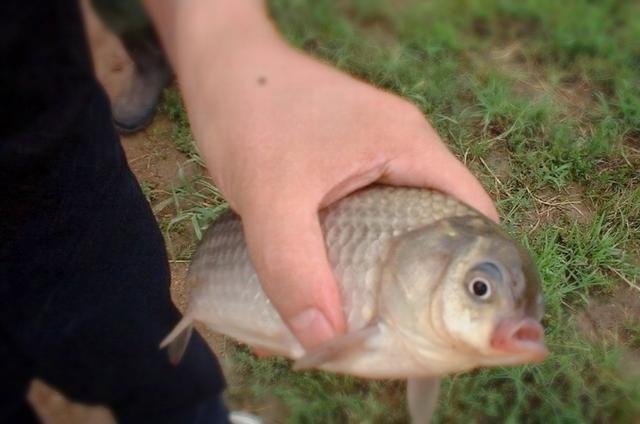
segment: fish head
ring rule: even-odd
[[[496,224],[479,215],[448,218],[399,236],[391,248],[383,272],[381,306],[394,326],[403,334],[407,346],[426,361],[435,359],[450,372],[482,366],[513,365],[540,361],[548,355],[543,340],[544,332],[540,322],[543,312],[540,278],[532,258],[518,243],[504,233]]]

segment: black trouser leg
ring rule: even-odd
[[[170,364],[166,353],[157,347],[181,317],[169,298],[170,276],[163,238],[139,186],[129,169],[110,120],[109,105],[103,93],[99,92],[88,102],[81,118],[65,132],[45,134],[38,132],[22,134],[18,141],[24,145],[53,144],[62,150],[42,180],[16,198],[25,206],[16,217],[21,222],[9,239],[3,239],[0,260],[0,326],[8,334],[1,338],[7,356],[12,360],[27,359],[8,369],[16,373],[5,378],[6,386],[14,397],[23,393],[30,375],[41,378],[72,399],[86,403],[109,405],[122,423],[215,423],[226,422],[226,413],[219,399],[225,383],[217,361],[202,338],[195,336],[178,366]],[[4,414],[27,413],[5,405]],[[42,206],[29,209],[32,204]]]
[[[11,342],[6,333],[0,329],[0,423],[37,423],[38,421],[34,412],[27,400],[27,394],[33,375],[33,371],[32,366],[29,361],[25,359],[21,353],[11,348]]]

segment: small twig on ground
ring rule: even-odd
[[[553,198],[549,200],[545,200],[538,197],[537,197],[531,193],[529,189],[527,188],[533,199],[542,204],[553,207],[568,206],[576,205],[582,203],[579,201],[566,201],[555,202],[553,201],[557,198],[553,196]]]
[[[479,159],[484,166],[494,179],[495,179],[499,186],[504,187],[504,185],[501,181],[486,163],[482,157],[479,157]]]
[[[610,266],[607,266],[608,269],[615,274],[622,280],[627,283],[630,287],[636,290],[640,291],[640,286],[631,281],[627,278],[624,275],[614,268]]]
[[[130,160],[128,161],[130,165],[131,164],[134,163],[140,160],[148,158],[151,155],[149,154],[145,154],[143,155],[138,157]]]

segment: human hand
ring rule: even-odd
[[[242,218],[247,245],[264,290],[290,329],[306,348],[310,348],[346,330],[339,292],[328,261],[317,211],[356,190],[375,182],[405,186],[428,187],[450,194],[497,221],[497,214],[490,199],[476,179],[450,152],[416,107],[404,100],[352,78],[291,48],[275,37],[216,50],[215,55],[195,61],[187,79],[178,72],[194,135],[213,179],[231,206]]]
[[[328,262],[318,220],[318,210],[359,188],[377,182],[399,185],[431,187],[453,195],[495,219],[496,213],[488,196],[468,171],[447,149],[441,140],[414,106],[395,96],[378,90],[293,51],[283,50],[265,57],[262,65],[240,66],[231,71],[224,84],[217,84],[210,94],[216,100],[207,100],[204,91],[201,109],[209,112],[205,123],[192,118],[192,125],[213,178],[233,208],[241,215],[250,252],[265,291],[287,324],[306,347],[310,347],[344,330],[344,323],[338,290]]]

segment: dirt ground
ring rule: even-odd
[[[130,165],[139,180],[151,185],[156,189],[169,188],[178,178],[178,167],[188,159],[175,149],[168,137],[162,137],[161,134],[169,134],[169,122],[159,117],[147,130],[121,139]],[[87,2],[83,0],[83,5],[97,76],[112,99],[129,83],[133,70],[133,65],[117,38],[107,31],[95,15],[87,6]],[[28,397],[42,421],[46,424],[110,424],[115,422],[111,413],[104,407],[83,405],[71,402],[62,395],[39,380],[35,380],[32,384]],[[184,289],[184,279],[186,272],[186,263],[171,263],[172,282],[172,294],[177,304],[183,306],[185,302]],[[153,134],[153,144],[149,139],[149,134]]]

